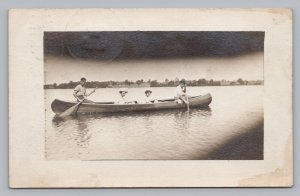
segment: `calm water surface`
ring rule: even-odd
[[[178,110],[156,111],[149,112],[106,115],[82,115],[61,120],[56,120],[55,116],[50,107],[52,101],[56,98],[73,101],[73,89],[53,89],[45,90],[46,116],[46,159],[72,159],[89,160],[114,159],[207,159],[211,154],[224,148],[225,144],[236,141],[239,147],[229,147],[233,152],[245,144],[254,149],[257,145],[247,141],[249,139],[238,140],[243,136],[262,128],[263,124],[263,86],[224,86],[222,87],[189,87],[187,92],[191,95],[195,95],[204,94],[210,92],[213,98],[209,108],[203,109],[191,109],[189,113],[185,110]],[[108,89],[98,89],[89,99],[96,101],[110,101],[115,100],[119,96],[118,89]],[[163,87],[161,88],[152,88],[153,96],[158,99],[163,98],[172,98],[175,93],[175,88],[169,87]],[[140,99],[144,94],[144,88],[133,88],[129,90],[128,96],[134,99]],[[224,159],[224,157],[218,157],[220,153],[213,158],[216,159]]]

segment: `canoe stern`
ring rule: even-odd
[[[51,107],[52,111],[56,114],[60,114],[65,111],[69,108],[75,105],[77,103],[75,102],[68,102],[57,99],[56,99],[51,103]]]

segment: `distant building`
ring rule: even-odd
[[[139,87],[150,87],[150,83],[146,82],[144,82],[140,84]]]
[[[230,81],[222,80],[221,82],[220,80],[220,85],[223,86],[227,86],[231,85],[231,82]]]
[[[150,87],[150,83],[146,82],[142,82],[141,84],[131,83],[133,84],[126,84],[122,82],[123,83],[119,83],[111,86],[111,88],[137,88],[146,87]]]

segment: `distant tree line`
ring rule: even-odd
[[[163,82],[159,82],[156,80],[152,80],[144,81],[143,79],[135,81],[136,82],[127,80],[123,81],[101,81],[103,82],[95,81],[87,81],[86,83],[86,87],[89,88],[103,88],[126,87],[148,87],[146,86],[153,87],[174,87],[178,85],[180,80],[177,78],[174,80],[165,79]],[[187,85],[190,86],[220,86],[243,85],[263,85],[263,81],[259,80],[251,81],[244,80],[240,78],[235,81],[223,80],[215,80],[211,79],[209,80],[202,78],[203,79],[193,80],[186,80]],[[76,87],[79,83],[79,81],[77,82],[69,81],[71,82],[56,84],[58,83],[49,84],[45,84],[44,87],[46,89],[72,89]]]

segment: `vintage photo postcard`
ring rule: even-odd
[[[293,185],[292,115],[292,11],[288,9],[11,9],[9,14],[9,167],[10,188],[89,187],[93,188],[112,187],[289,187]]]

